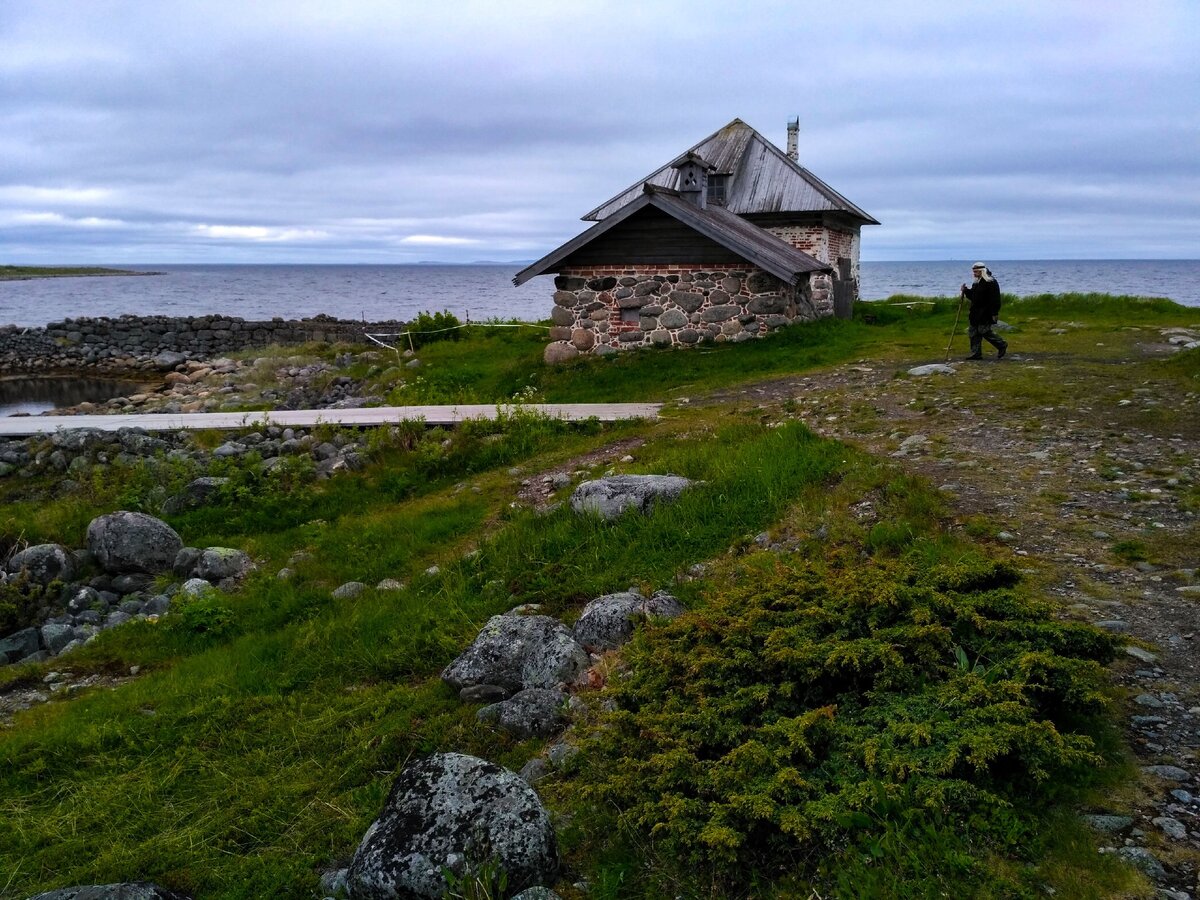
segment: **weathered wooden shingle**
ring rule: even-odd
[[[712,165],[714,173],[730,175],[725,208],[734,214],[837,212],[844,213],[864,224],[879,224],[876,220],[807,170],[788,158],[785,153],[740,119],[735,119],[721,129],[697,143],[678,157],[582,217],[586,221],[602,221],[636,199],[645,183],[676,190],[678,171],[672,167],[691,152]]]

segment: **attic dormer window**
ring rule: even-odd
[[[707,187],[707,202],[719,205],[724,205],[726,201],[726,194],[728,175],[722,175],[710,174],[708,178]]]

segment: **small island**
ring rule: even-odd
[[[99,267],[53,267],[0,265],[0,281],[15,280],[27,280],[37,278],[83,277],[156,275],[160,272],[145,272]]]

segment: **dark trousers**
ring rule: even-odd
[[[979,325],[969,325],[968,334],[970,342],[971,354],[977,355],[982,353],[982,341],[986,340],[998,350],[1002,350],[1007,347],[1007,343],[993,332],[991,322]]]

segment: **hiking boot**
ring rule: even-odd
[[[1006,354],[1008,348],[1006,343],[998,347],[997,358],[998,360],[1003,358]]]
[[[982,352],[976,352],[964,358],[964,361],[981,360],[982,358]]]

